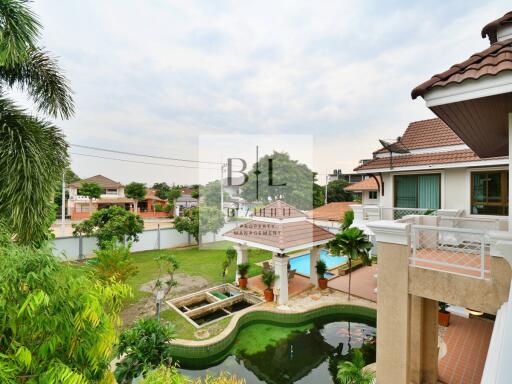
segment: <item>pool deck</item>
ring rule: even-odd
[[[375,265],[362,267],[351,272],[352,277],[351,282],[351,294],[358,297],[375,302],[377,302],[377,293],[374,291],[377,286],[377,281],[374,276],[377,272],[377,265]],[[349,274],[344,276],[339,276],[329,280],[328,287],[343,292],[348,293]]]
[[[288,291],[289,297],[292,297],[303,292],[313,288],[309,278],[301,275],[296,274],[289,282],[288,287]],[[261,279],[262,275],[258,275],[248,279],[248,289],[257,293],[263,295],[263,292],[266,288]]]

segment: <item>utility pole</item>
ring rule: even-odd
[[[223,182],[224,168],[226,164],[222,163],[224,164],[221,164],[221,170],[220,187],[220,191],[221,197],[220,208],[222,213],[224,214],[223,205],[224,207],[224,195],[223,197],[224,189]]]
[[[328,176],[328,172],[326,169],[326,173],[325,190],[325,205],[327,204],[327,200],[328,196],[327,198],[328,184],[328,180],[329,174]]]
[[[62,189],[61,208],[61,236],[64,236],[65,228],[65,206],[66,202],[65,201],[66,197],[65,190],[65,171],[66,173],[65,169],[63,172],[62,179]]]

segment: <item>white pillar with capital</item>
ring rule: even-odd
[[[318,278],[316,270],[316,264],[319,259],[320,261],[320,248],[318,247],[312,247],[310,251],[310,282],[316,287],[318,287]]]
[[[248,261],[248,248],[246,245],[238,244],[234,246],[234,247],[237,253],[237,258],[236,262],[237,266],[236,273],[236,278],[235,282],[237,286],[238,285],[238,281],[240,277],[238,270],[238,265],[247,263]]]
[[[274,291],[278,296],[278,304],[283,305],[287,304],[288,300],[288,265],[289,257],[285,255],[281,254],[274,254],[273,258],[273,262],[276,279],[274,287]]]

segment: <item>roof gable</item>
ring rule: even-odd
[[[96,175],[91,177],[74,182],[70,184],[69,183],[69,187],[80,188],[83,182],[84,183],[94,183],[98,185],[103,188],[110,188],[115,189],[123,187],[124,186],[120,183],[110,179],[102,175]]]

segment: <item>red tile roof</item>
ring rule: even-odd
[[[102,175],[97,175],[92,177],[85,179],[80,180],[69,184],[69,187],[80,188],[81,184],[84,182],[90,183],[94,183],[98,185],[103,188],[117,189],[123,186],[121,183],[112,180]]]
[[[373,177],[369,177],[369,178],[363,180],[359,182],[353,184],[343,189],[346,191],[353,191],[357,192],[362,191],[376,191],[378,190],[378,186],[376,181]]]
[[[481,32],[482,38],[488,37],[491,44],[497,42],[497,30],[501,27],[508,24],[512,24],[512,12],[507,12],[505,15],[491,22],[484,26]]]
[[[475,154],[472,150],[468,149],[460,150],[425,154],[393,156],[393,168],[412,166],[453,163],[478,161],[482,159]],[[383,158],[376,158],[356,168],[358,171],[374,169],[390,168],[390,160],[388,156]],[[500,159],[504,159],[507,157],[496,157],[492,158],[486,158],[486,160]]]
[[[461,63],[453,65],[450,69],[434,76],[430,79],[414,88],[411,93],[413,99],[422,96],[434,87],[444,87],[451,84],[458,84],[469,79],[475,80],[485,76],[494,76],[504,71],[512,70],[512,39],[508,39],[500,42],[495,42],[488,48],[481,52],[473,54],[470,58]]]
[[[350,205],[355,203],[353,202],[333,202],[316,208],[312,210],[307,213],[308,217],[319,220],[323,220],[334,221],[338,222],[342,220],[346,211],[351,211]]]

